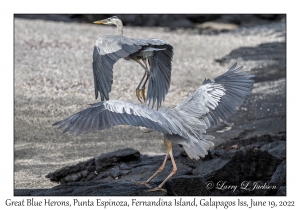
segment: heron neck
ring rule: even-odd
[[[117,30],[117,35],[123,35],[123,26],[122,21],[118,21],[116,22]]]

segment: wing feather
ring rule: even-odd
[[[170,45],[166,44],[162,46],[164,46],[166,50],[161,50],[155,51],[153,52],[153,56],[149,58],[150,68],[150,75],[147,93],[147,99],[146,99],[148,106],[154,107],[155,103],[157,103],[157,109],[162,105],[160,104],[164,101],[166,94],[167,94],[170,87],[171,75],[172,68],[171,64],[173,56],[173,47]],[[152,101],[152,106],[151,104]]]
[[[67,132],[79,134],[84,133],[93,132],[97,130],[101,130],[117,125],[121,125],[126,124],[136,126],[142,126],[153,129],[166,134],[173,134],[171,133],[179,134],[185,136],[183,128],[179,121],[173,120],[169,114],[162,111],[157,111],[149,108],[149,107],[122,101],[114,100],[105,101],[94,104],[90,107],[79,112],[65,119],[55,123],[52,125],[59,125],[59,128],[65,128],[63,132]]]
[[[101,101],[109,100],[109,94],[111,91],[111,87],[113,83],[113,66],[120,58],[124,58],[131,54],[136,52],[142,48],[141,42],[138,40],[132,39],[122,36],[113,36],[108,35],[99,37],[94,46],[93,61],[94,84],[95,90],[95,98],[98,99],[98,94],[100,91]]]
[[[225,120],[234,113],[237,107],[239,107],[244,101],[247,95],[251,93],[253,86],[254,82],[251,78],[255,76],[250,74],[246,71],[242,71],[242,67],[236,68],[237,64],[236,62],[229,70],[222,75],[217,77],[213,80],[205,79],[201,87],[195,92],[182,102],[178,106],[173,109],[182,110],[186,115],[195,116],[199,118],[207,118],[212,126],[214,126],[220,123],[220,119]]]

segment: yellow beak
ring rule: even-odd
[[[95,24],[105,24],[109,22],[105,19],[103,20],[101,20],[93,22]]]

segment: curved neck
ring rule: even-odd
[[[123,25],[121,20],[116,21],[115,23],[117,27],[117,35],[123,35]]]

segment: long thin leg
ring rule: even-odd
[[[145,72],[142,79],[141,80],[137,88],[138,89],[140,89],[140,87],[146,75],[147,75],[147,79],[145,80],[147,80],[149,75],[148,70],[149,72],[147,64],[147,60],[148,59],[144,58],[141,60],[144,62],[145,66],[138,61],[139,60],[134,60],[137,61],[141,64],[139,65],[142,65],[145,70]],[[142,87],[142,88],[146,86],[145,85],[146,81],[145,81]]]
[[[145,71],[148,71],[147,67],[141,63],[137,57],[134,56],[130,58],[135,61],[142,66]]]
[[[142,89],[142,96],[145,102],[146,99],[145,86],[149,78],[149,76],[147,73],[147,77],[143,85],[141,91]]]
[[[149,188],[151,188],[151,186],[149,184],[150,181],[154,178],[162,171],[163,171],[164,168],[168,157],[168,153],[167,153],[164,160],[162,164],[159,168],[147,181],[143,182],[141,182],[133,181],[135,185],[137,185],[141,184],[145,185]]]
[[[136,95],[138,99],[142,104],[142,98],[145,102],[146,97],[145,96],[145,87],[144,89],[145,84],[147,81],[149,76],[149,72],[146,61],[148,59],[144,58],[142,59],[145,65],[142,64],[137,57],[131,57],[131,59],[135,61],[142,66],[145,71],[144,75],[141,80],[137,88],[136,89]],[[147,77],[146,81],[145,81],[143,86],[141,90],[140,87],[146,75],[147,75]]]
[[[164,162],[162,164],[154,174],[148,179],[146,180],[148,181],[142,182],[133,181],[135,185],[139,185],[139,184],[143,185],[142,184],[147,186],[148,188],[152,188],[149,184],[149,182],[161,172],[164,170],[168,157],[169,154],[167,153],[165,157]]]
[[[146,79],[143,84],[142,89],[145,89],[146,84],[149,78],[149,77],[148,73]]]
[[[168,153],[170,156],[172,162],[173,168],[172,172],[168,175],[166,179],[157,187],[153,189],[147,190],[147,192],[151,192],[159,190],[163,191],[167,191],[161,187],[177,172],[177,168],[172,152],[172,145],[171,141],[165,139],[164,144],[166,145]]]
[[[154,178],[161,172],[162,172],[164,168],[168,157],[168,153],[167,153],[164,160],[162,164],[159,168],[146,182],[147,183],[148,183]]]
[[[148,70],[146,71],[147,75],[146,79],[142,86],[141,91],[142,89],[142,96],[145,102],[146,98],[145,89],[145,87],[148,80],[150,76],[149,67],[148,68],[147,63],[148,59],[144,58],[143,61],[145,65]]]
[[[143,103],[141,99],[144,99],[145,102],[145,98],[143,93],[143,89],[140,89],[140,87],[143,81],[146,76],[147,72],[145,70],[145,72],[142,79],[141,80],[137,88],[136,89],[136,95],[138,99],[141,103]],[[141,93],[142,91],[142,95]]]
[[[146,70],[139,84],[136,89],[140,89],[140,87],[143,81],[147,74]]]

